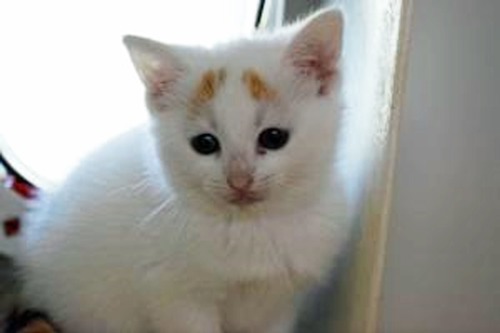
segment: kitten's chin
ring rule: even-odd
[[[220,193],[214,194],[212,193],[207,201],[211,201],[214,206],[219,210],[224,211],[228,210],[233,212],[236,210],[246,211],[250,211],[258,208],[260,211],[270,200],[269,196],[264,193],[256,192],[247,192],[243,193],[233,192],[227,192],[225,193]]]

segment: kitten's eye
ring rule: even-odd
[[[209,155],[218,152],[220,149],[220,145],[218,139],[212,134],[205,133],[196,136],[191,139],[191,145],[194,150],[200,154],[205,155]]]
[[[289,133],[287,130],[276,128],[269,128],[264,130],[259,134],[258,141],[259,146],[266,149],[272,150],[276,150],[281,148],[285,146],[288,141],[289,137]]]

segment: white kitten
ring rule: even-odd
[[[24,237],[25,251],[22,262],[26,283],[26,297],[32,305],[46,310],[66,332],[77,333],[103,332],[118,333],[160,332],[171,333],[290,333],[300,295],[323,278],[333,264],[347,235],[346,206],[338,179],[335,158],[340,113],[338,93],[343,16],[336,10],[326,10],[312,16],[286,32],[239,41],[211,49],[175,47],[136,37],[126,37],[125,42],[147,91],[147,102],[152,119],[150,127],[137,129],[115,140],[87,158],[67,180],[30,218]]]

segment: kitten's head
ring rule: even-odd
[[[162,161],[169,179],[181,199],[223,209],[247,210],[268,207],[296,207],[308,199],[314,198],[326,181],[335,143],[338,114],[337,89],[339,79],[338,68],[342,39],[342,16],[337,10],[327,10],[309,18],[289,33],[278,36],[259,37],[209,49],[168,46],[146,39],[128,36],[124,39],[136,68],[147,89],[147,102],[153,118],[155,136]]]

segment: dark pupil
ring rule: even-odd
[[[207,155],[215,153],[220,150],[220,146],[218,140],[213,134],[201,134],[196,136],[191,139],[191,145],[195,151],[200,154]]]
[[[289,137],[289,132],[285,130],[277,128],[268,128],[261,132],[258,139],[258,145],[266,149],[272,150],[276,150],[281,148],[285,146],[288,141]]]

